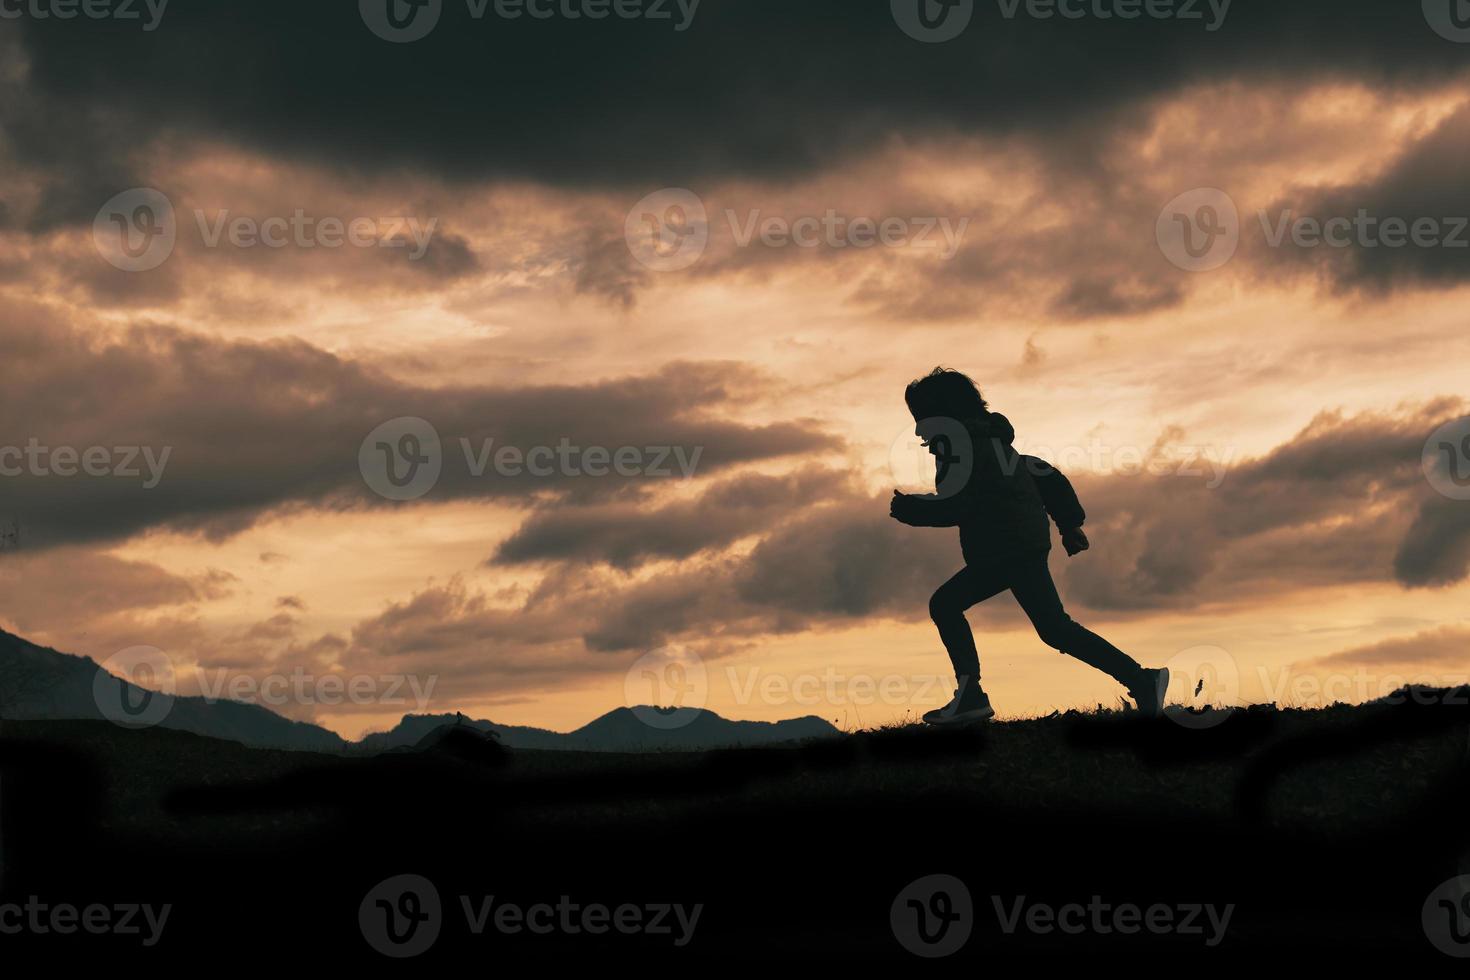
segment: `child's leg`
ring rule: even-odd
[[[1143,668],[1136,661],[1101,637],[1078,624],[1065,612],[1044,556],[1038,560],[1024,562],[1016,567],[1011,586],[1013,593],[1046,644],[1102,671],[1131,689],[1143,674]]]
[[[976,646],[972,632],[964,614],[968,608],[1005,590],[1008,586],[1001,571],[967,566],[940,587],[930,600],[929,610],[954,668],[959,691],[963,694],[972,683],[978,689],[980,672]]]

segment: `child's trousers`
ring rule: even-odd
[[[972,606],[1007,590],[1012,592],[1044,643],[1100,670],[1131,688],[1143,668],[1126,654],[1075,621],[1066,613],[1049,571],[1045,552],[1004,562],[968,565],[936,590],[930,602],[930,613],[951,659],[962,692],[969,680],[978,683],[980,672],[977,649],[972,631],[963,613]]]

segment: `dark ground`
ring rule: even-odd
[[[1253,708],[1204,731],[1122,715],[1070,715],[954,733],[904,728],[800,747],[639,756],[520,752],[499,762],[452,740],[437,752],[360,758],[264,751],[167,730],[126,731],[104,722],[0,722],[1,902],[172,904],[161,942],[145,949],[139,936],[0,935],[0,952],[30,948],[44,956],[270,969],[391,964],[365,942],[357,912],[369,890],[392,875],[422,874],[436,885],[445,911],[439,940],[410,966],[485,970],[505,960],[592,955],[609,964],[748,959],[885,959],[924,967],[894,939],[889,906],[911,880],[941,872],[963,880],[974,898],[975,932],[956,960],[1087,955],[1093,963],[1148,953],[1151,971],[1205,964],[1315,965],[1385,954],[1410,966],[1463,972],[1464,963],[1435,951],[1421,926],[1421,908],[1435,886],[1470,869],[1470,699],[1464,689],[1376,705],[1308,712]],[[518,903],[704,904],[692,942],[679,949],[671,936],[471,934],[458,896]],[[992,902],[1088,903],[1095,894],[1107,903],[1236,905],[1223,941],[1210,949],[1201,935],[1003,932]]]

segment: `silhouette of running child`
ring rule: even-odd
[[[936,459],[936,494],[893,493],[890,515],[912,527],[958,527],[965,567],[937,589],[929,603],[930,613],[955,670],[957,689],[951,703],[924,715],[925,722],[942,725],[983,721],[995,714],[981,685],[978,650],[964,611],[1008,589],[1014,595],[1044,643],[1098,669],[1124,685],[1141,713],[1152,717],[1161,714],[1168,683],[1168,669],[1148,669],[1075,621],[1066,613],[1048,568],[1051,539],[1048,516],[1056,522],[1069,557],[1090,548],[1082,526],[1086,516],[1068,479],[1052,466],[1014,450],[1014,428],[1004,416],[991,412],[973,380],[960,372],[939,368],[909,385],[904,396],[916,423],[916,433]]]

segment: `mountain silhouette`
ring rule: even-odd
[[[393,750],[398,751],[432,755],[483,765],[502,765],[508,760],[509,754],[492,731],[456,721],[437,727],[412,747]]]
[[[774,722],[734,721],[703,709],[660,709],[644,706],[634,708],[620,707],[571,732],[561,733],[539,728],[501,725],[485,720],[465,721],[466,725],[494,734],[502,745],[510,749],[603,752],[698,751],[721,748],[765,745],[837,736],[840,732],[825,720],[810,716]],[[363,750],[379,752],[416,745],[432,732],[457,720],[455,715],[408,715],[391,731],[367,735],[358,745]]]
[[[775,722],[731,721],[709,711],[693,709],[618,708],[569,734],[531,727],[499,725],[489,721],[469,721],[456,714],[407,715],[389,732],[369,734],[356,744],[317,724],[293,721],[257,704],[194,697],[173,697],[159,727],[238,742],[249,747],[304,751],[377,753],[418,747],[441,727],[461,725],[494,735],[498,745],[511,749],[610,752],[691,751],[792,742],[840,734],[829,722],[810,716]],[[41,647],[0,629],[0,721],[105,720],[95,692],[98,675],[110,676],[94,660]],[[148,689],[117,679],[129,701],[145,699]]]
[[[93,687],[99,674],[105,673],[94,660],[41,647],[0,629],[0,719],[23,721],[42,720],[105,719]],[[211,701],[201,697],[174,697],[159,727],[239,742],[249,747],[312,751],[340,751],[348,744],[339,735],[321,726],[291,720],[261,706],[226,700]],[[147,695],[144,688],[119,680],[127,696],[136,702]]]

